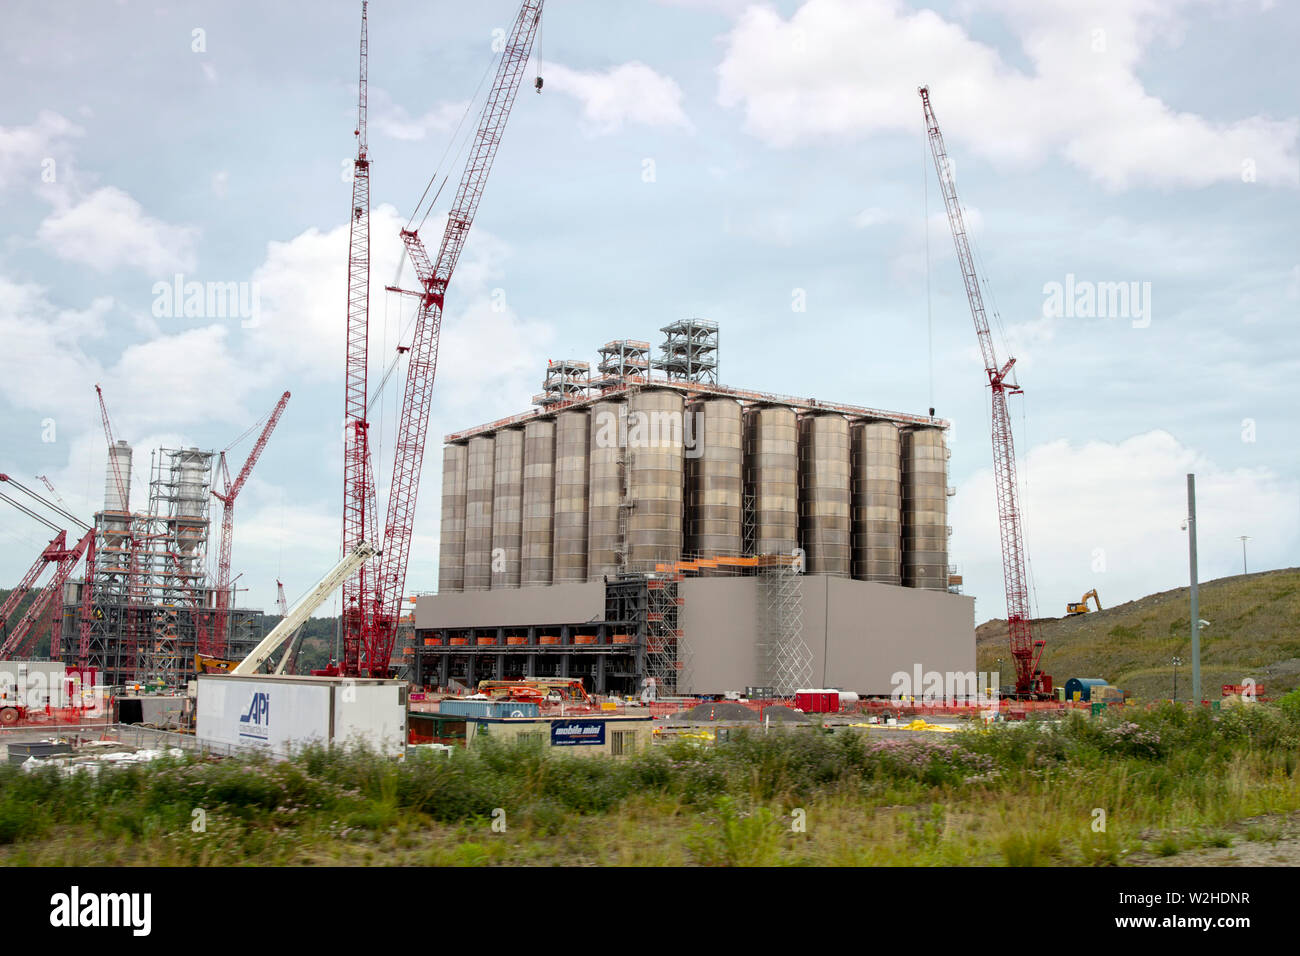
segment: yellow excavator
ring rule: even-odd
[[[1067,602],[1067,616],[1074,616],[1088,613],[1091,610],[1088,605],[1088,599],[1091,598],[1096,604],[1097,611],[1101,611],[1102,607],[1096,590],[1094,589],[1085,593],[1077,603]]]

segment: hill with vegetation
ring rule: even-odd
[[[1078,616],[1035,620],[1036,634],[1046,642],[1041,668],[1060,685],[1072,677],[1102,677],[1140,699],[1171,698],[1174,684],[1173,657],[1179,657],[1186,663],[1178,669],[1178,697],[1187,699],[1191,692],[1189,587],[1154,594],[1116,606]],[[1198,617],[1211,623],[1201,629],[1202,692],[1207,699],[1219,698],[1222,684],[1239,684],[1252,677],[1270,697],[1300,686],[1300,567],[1220,578],[1200,584]],[[976,628],[978,669],[985,671],[997,670],[1000,657],[1003,684],[1012,680],[1006,620],[994,619]],[[1103,604],[1106,592],[1099,586]]]

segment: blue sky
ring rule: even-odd
[[[551,0],[542,21],[543,95],[522,90],[449,298],[408,590],[436,586],[440,435],[527,408],[549,357],[589,358],[609,338],[659,339],[659,326],[695,314],[721,323],[721,380],[728,384],[914,412],[932,404],[953,423],[951,547],[982,620],[1003,612],[984,375],[924,136],[917,86],[928,82],[1005,336],[1027,394],[1013,404],[1028,544],[1040,613],[1053,615],[1094,585],[1108,604],[1186,583],[1185,473],[1198,473],[1202,577],[1239,572],[1245,534],[1252,569],[1300,565],[1296,326],[1300,316],[1300,119],[1292,38],[1300,32],[1297,7],[1254,0],[1105,0],[1087,5],[1029,0],[736,2]],[[47,474],[69,506],[86,515],[102,506],[104,448],[93,384],[103,384],[118,434],[136,446],[138,485],[158,444],[225,448],[290,390],[294,398],[239,502],[234,553],[245,603],[271,608],[277,575],[293,597],[310,586],[338,552],[348,167],[353,148],[359,3],[203,3],[11,3],[0,51],[0,242],[0,468],[25,481]],[[492,58],[493,31],[510,27],[514,0],[466,4],[375,1],[370,5],[374,376],[387,364],[410,305],[383,296],[398,267],[398,232],[433,172]],[[156,285],[184,281],[244,283],[258,294],[258,319],[155,315]],[[1135,283],[1142,309],[1050,314],[1051,286]],[[7,506],[0,513],[0,580],[15,581],[47,539],[41,527]],[[400,374],[380,400],[380,440],[391,434]],[[377,456],[386,483],[392,448]],[[436,246],[434,217],[421,233]]]

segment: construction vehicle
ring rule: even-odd
[[[1009,396],[1023,394],[1012,374],[1016,360],[1013,356],[1003,364],[997,358],[975,262],[955,184],[954,172],[929,96],[928,87],[919,87],[927,133],[975,326],[991,397],[992,439],[1009,639],[1016,676],[1015,696],[1021,700],[1051,696],[1051,678],[1038,669],[1045,642],[1035,639],[1033,632],[1029,581],[1022,530],[1015,454],[1008,403]]]
[[[566,703],[594,705],[594,701],[585,689],[580,678],[539,678],[515,680],[481,680],[478,685],[478,693],[495,699],[545,702],[549,700]]]
[[[195,657],[195,670],[197,674],[212,673],[230,673],[239,665],[239,661],[197,653]]]
[[[1071,602],[1067,602],[1067,616],[1074,616],[1089,613],[1090,609],[1087,602],[1090,597],[1096,604],[1097,611],[1102,611],[1097,591],[1093,589],[1084,594],[1078,603]]]

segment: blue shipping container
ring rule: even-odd
[[[515,717],[524,718],[540,716],[539,705],[534,702],[522,702],[479,700],[451,698],[439,701],[439,714],[468,717],[510,718]]]

